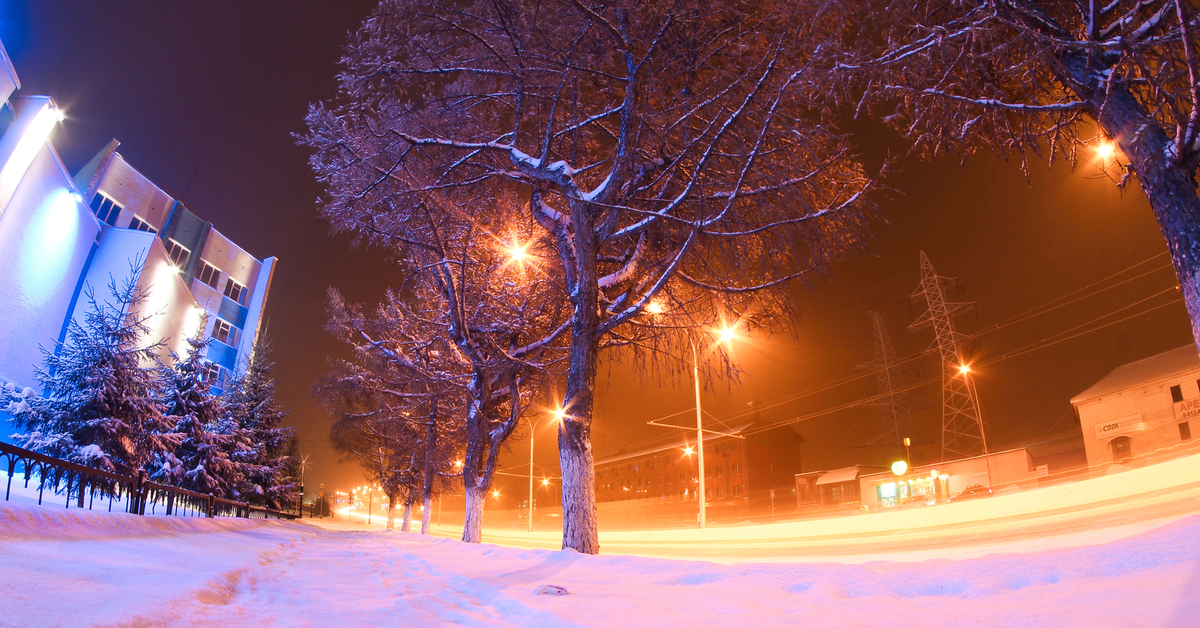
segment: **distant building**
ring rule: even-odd
[[[11,62],[0,44],[0,251],[4,251],[6,263],[0,267],[0,340],[0,384],[38,389],[33,372],[42,359],[41,348],[51,349],[65,339],[69,320],[81,320],[88,308],[86,294],[93,293],[100,301],[109,297],[108,283],[134,276],[149,297],[140,310],[151,315],[152,342],[162,338],[168,350],[183,354],[188,337],[202,333],[214,339],[207,356],[214,363],[209,375],[219,388],[226,375],[245,364],[258,333],[276,259],[260,260],[247,253],[129,165],[118,152],[115,139],[77,174],[71,177],[49,140],[63,114],[48,96],[13,97],[20,84]]]
[[[721,435],[705,435],[705,476],[707,505],[710,518],[742,516],[754,508],[770,508],[773,501],[790,511],[794,502],[792,478],[799,469],[801,436],[789,427],[758,422],[733,427]],[[595,461],[596,494],[602,515],[623,510],[632,516],[653,517],[658,513],[668,518],[679,512],[690,511],[697,507],[699,479],[696,453],[686,453],[686,447],[694,447],[695,441],[677,437],[629,451],[623,451]]]
[[[1200,426],[1200,358],[1194,343],[1119,367],[1071,400],[1083,433],[1087,462],[1093,474],[1103,473],[1114,464],[1131,464],[1162,456],[1180,455],[1197,451],[1191,430]]]

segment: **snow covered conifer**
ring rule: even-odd
[[[69,322],[66,340],[52,351],[43,347],[43,363],[35,375],[43,390],[43,396],[23,395],[18,401],[11,395],[8,409],[21,432],[12,436],[16,444],[51,456],[111,472],[133,474],[170,447],[171,438],[163,435],[170,427],[164,419],[157,389],[156,352],[162,342],[145,343],[150,330],[145,323],[155,314],[142,314],[137,309],[147,296],[138,286],[133,272],[119,286],[114,278],[107,287],[112,299],[98,298],[90,285],[84,292],[89,306],[82,323],[74,319]]]
[[[294,434],[294,428],[280,426],[287,412],[279,407],[275,399],[275,384],[269,342],[261,335],[255,344],[252,360],[245,370],[227,386],[224,402],[226,417],[222,425],[224,431],[233,435],[247,446],[233,454],[233,459],[244,464],[245,476],[241,486],[241,498],[273,508],[291,508],[298,502],[299,479],[296,475],[296,464],[288,453],[289,444]]]
[[[242,479],[243,467],[231,459],[234,437],[214,430],[223,413],[219,401],[213,394],[205,375],[206,360],[201,355],[208,344],[206,339],[193,338],[188,340],[189,351],[182,359],[173,355],[175,362],[172,367],[162,367],[163,388],[162,393],[166,419],[173,423],[172,434],[177,442],[172,452],[164,452],[152,474],[152,479],[194,491],[220,496],[231,496]]]

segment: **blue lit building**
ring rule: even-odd
[[[151,342],[162,339],[168,349],[182,355],[188,337],[201,333],[213,339],[206,357],[213,363],[209,376],[218,388],[249,360],[276,265],[276,258],[256,259],[125,161],[115,139],[76,174],[69,174],[49,139],[63,116],[51,97],[16,95],[21,85],[10,59],[0,44],[0,197],[0,251],[4,260],[0,272],[0,385],[38,388],[33,375],[43,347],[50,348],[65,338],[68,322],[86,314],[88,290],[105,298],[110,277],[122,282],[132,271],[149,298],[138,308],[150,315]]]

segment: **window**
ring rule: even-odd
[[[716,488],[716,498],[721,500],[724,496],[724,491],[723,487],[720,487]]]
[[[166,247],[168,255],[177,268],[183,269],[185,267],[190,255],[190,250],[183,246],[175,240],[168,238]]]
[[[224,295],[234,301],[241,305],[244,305],[244,299],[246,291],[246,287],[236,282],[231,277],[227,282],[224,291]]]
[[[657,483],[658,485],[662,485],[663,483],[663,478],[660,474],[658,477],[657,475]]]
[[[712,497],[712,489],[705,489],[705,495],[706,499],[711,499]]]
[[[211,363],[206,363],[202,372],[202,380],[210,384],[214,384],[218,383],[220,377],[221,367],[218,365]]]
[[[90,206],[99,220],[110,226],[114,225],[123,207],[115,202],[113,199],[97,191],[92,200]]]
[[[730,475],[736,475],[740,473],[740,463],[734,462],[731,465]]]
[[[199,275],[199,279],[204,283],[217,290],[220,275],[220,271],[205,261],[201,259],[201,269]]]
[[[1175,385],[1170,388],[1170,390],[1173,402],[1179,402],[1183,401],[1183,397],[1180,385]]]
[[[132,229],[152,233],[157,233],[157,230],[137,216],[134,216],[131,221],[129,228]]]
[[[740,485],[734,485],[733,488],[733,496],[736,497],[740,497],[742,494],[742,486]]]
[[[706,467],[704,471],[704,476],[706,479],[711,477],[711,473],[712,469],[708,467]]]
[[[233,333],[233,329],[231,324],[221,319],[217,319],[213,327],[212,338],[228,345],[232,345]]]
[[[1179,423],[1178,426],[1181,440],[1186,441],[1191,439],[1190,426],[1188,422]]]
[[[718,477],[723,477],[724,473],[723,465],[719,465],[715,467],[715,476]]]
[[[1114,461],[1121,461],[1131,457],[1131,438],[1126,436],[1121,436],[1113,439],[1109,444],[1112,452]]]
[[[668,473],[665,477],[667,483],[671,483],[673,481],[672,474]]]
[[[685,475],[684,473],[680,473],[679,476],[679,480],[680,482],[684,482],[685,480]]]

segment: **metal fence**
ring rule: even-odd
[[[5,443],[0,443],[0,469],[7,470],[6,502],[11,497],[13,482],[19,473],[24,475],[24,486],[27,490],[32,482],[37,482],[37,504],[42,505],[47,491],[56,496],[65,496],[65,508],[94,509],[98,497],[102,508],[107,500],[107,510],[111,512],[116,503],[123,512],[141,515],[160,513],[167,516],[184,516],[295,519],[296,514],[230,500],[150,481],[143,471],[132,477],[112,473],[61,460]]]

